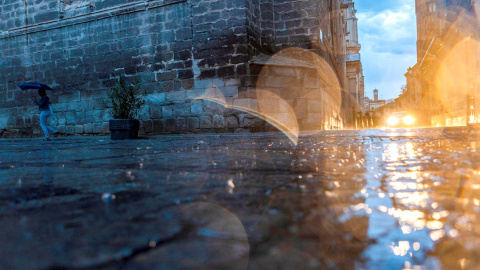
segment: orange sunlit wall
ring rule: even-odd
[[[469,0],[446,1],[434,0],[416,0],[417,29],[417,65],[415,66],[416,76],[412,78],[417,81],[409,83],[419,86],[419,107],[426,124],[433,126],[460,126],[478,122],[480,118],[477,114],[480,108],[476,108],[480,97],[479,86],[477,78],[480,67],[478,62],[479,48],[479,23],[473,2]]]

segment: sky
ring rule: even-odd
[[[354,0],[358,20],[359,42],[361,45],[361,56],[365,81],[365,90],[366,96],[373,98],[373,89],[379,89],[379,99],[389,99],[396,98],[401,92],[401,87],[406,84],[405,74],[408,68],[416,64],[416,31],[415,0]]]

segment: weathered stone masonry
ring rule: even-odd
[[[1,0],[0,5],[0,129],[6,129],[11,135],[40,134],[38,109],[30,100],[37,95],[34,90],[22,91],[16,86],[22,81],[39,81],[51,85],[55,91],[50,95],[57,117],[51,118],[61,131],[70,134],[89,134],[108,133],[109,113],[102,107],[101,100],[106,97],[108,86],[114,82],[112,75],[124,73],[130,79],[141,79],[147,94],[147,103],[139,117],[142,122],[142,132],[233,132],[265,130],[267,125],[255,116],[208,101],[195,99],[200,96],[222,94],[230,104],[256,98],[243,94],[254,88],[258,75],[258,60],[255,65],[251,60],[258,55],[271,55],[286,47],[294,46],[316,51],[322,57],[337,71],[337,76],[342,77],[344,62],[336,51],[343,45],[333,42],[338,35],[330,31],[341,22],[324,18],[340,7],[338,1],[324,1],[222,0],[213,0],[83,1]],[[324,33],[326,38],[315,37],[316,33]]]

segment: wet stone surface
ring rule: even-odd
[[[58,137],[48,143],[37,139],[0,139],[0,269],[321,269],[478,269],[480,265],[480,149],[479,135],[464,128],[450,129],[339,131],[323,132],[302,136],[296,146],[281,134],[195,135],[161,136],[132,141],[112,141],[106,137]]]

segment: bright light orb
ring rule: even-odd
[[[399,121],[398,118],[394,117],[390,117],[389,119],[388,117],[388,124],[391,126],[397,125]]]
[[[408,125],[410,125],[414,124],[415,120],[415,118],[411,116],[406,116],[403,118],[403,122]]]

